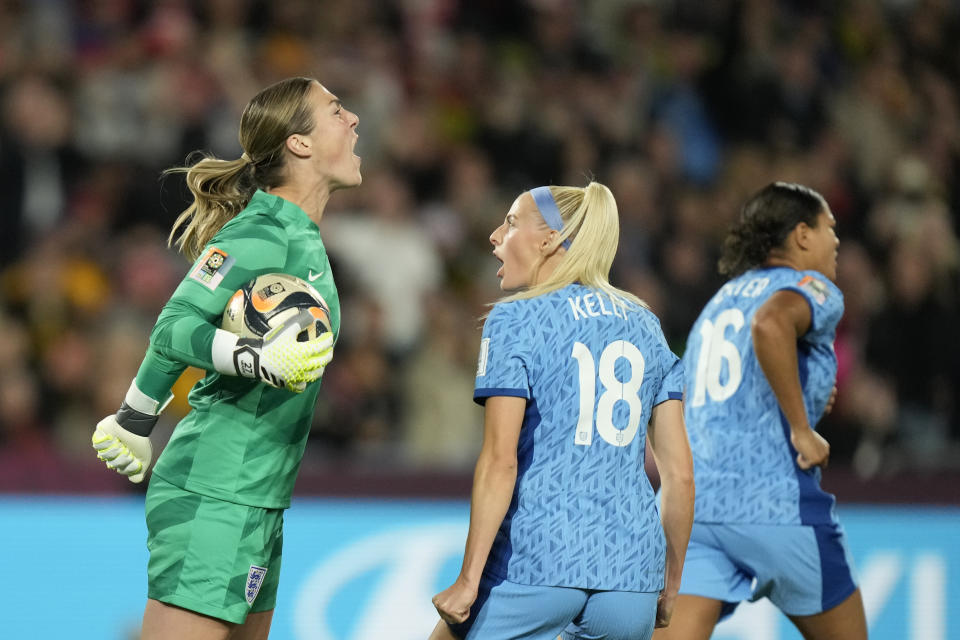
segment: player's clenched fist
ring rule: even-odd
[[[92,443],[97,452],[97,457],[105,462],[108,467],[129,478],[131,482],[138,483],[142,481],[152,459],[152,446],[148,437],[135,434],[127,430],[118,423],[116,414],[105,418],[99,422],[92,436]]]
[[[809,427],[791,430],[790,438],[791,443],[797,452],[796,462],[799,467],[805,470],[815,466],[826,468],[829,459],[830,445],[821,435]]]
[[[466,620],[469,615],[470,609],[477,596],[477,588],[472,588],[459,580],[451,586],[433,597],[432,601],[441,618],[449,624],[461,623]]]

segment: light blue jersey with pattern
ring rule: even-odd
[[[789,427],[755,355],[750,327],[755,312],[777,291],[790,290],[801,294],[810,306],[812,318],[808,332],[798,341],[799,374],[810,426],[815,426],[823,414],[836,378],[837,362],[833,347],[836,326],[843,313],[843,297],[839,289],[820,272],[778,267],[752,270],[726,283],[704,308],[691,331],[684,356],[685,378],[685,416],[694,462],[696,490],[695,521],[707,523],[820,524],[835,522],[833,496],[820,489],[820,469],[802,471],[796,464],[796,452],[789,441]]]
[[[682,396],[682,365],[667,345],[658,320],[650,311],[638,306],[619,307],[604,293],[576,284],[535,298],[496,304],[484,325],[474,397],[481,404],[490,396],[524,397],[528,400],[518,446],[518,477],[511,505],[494,542],[486,568],[488,574],[521,584],[575,587],[600,590],[655,591],[663,587],[665,544],[654,495],[644,470],[645,435],[653,406]]]

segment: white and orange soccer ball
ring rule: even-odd
[[[309,327],[298,334],[297,339],[303,341],[312,339],[323,333],[331,330],[328,305],[316,289],[304,280],[287,274],[272,273],[259,276],[249,282],[231,296],[225,308],[221,322],[221,328],[244,338],[262,337],[272,329],[303,310],[307,310],[316,319]]]

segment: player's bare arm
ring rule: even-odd
[[[434,597],[433,603],[441,617],[446,623],[459,623],[467,619],[470,608],[476,598],[481,575],[498,529],[505,516],[513,494],[517,476],[517,447],[526,404],[526,398],[495,396],[487,399],[485,408],[484,440],[475,470],[471,501],[471,515],[462,568],[455,583]]]
[[[666,569],[664,588],[658,601],[656,627],[664,627],[669,624],[680,583],[685,554],[693,522],[694,486],[693,461],[684,423],[682,401],[669,399],[653,408],[650,427],[648,433],[651,446],[661,479],[661,518],[666,540]]]
[[[785,290],[776,293],[756,312],[751,327],[754,350],[758,361],[777,399],[779,405],[790,426],[791,442],[798,453],[797,464],[804,469],[819,465],[825,467],[829,458],[829,443],[812,429],[805,408],[799,374],[797,342],[809,329],[812,320],[809,304],[799,293]]]

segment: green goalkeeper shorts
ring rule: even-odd
[[[186,491],[152,475],[145,501],[148,536],[148,597],[166,603],[234,623],[242,624],[249,612],[271,611],[275,607],[282,551],[283,510],[244,506]]]

